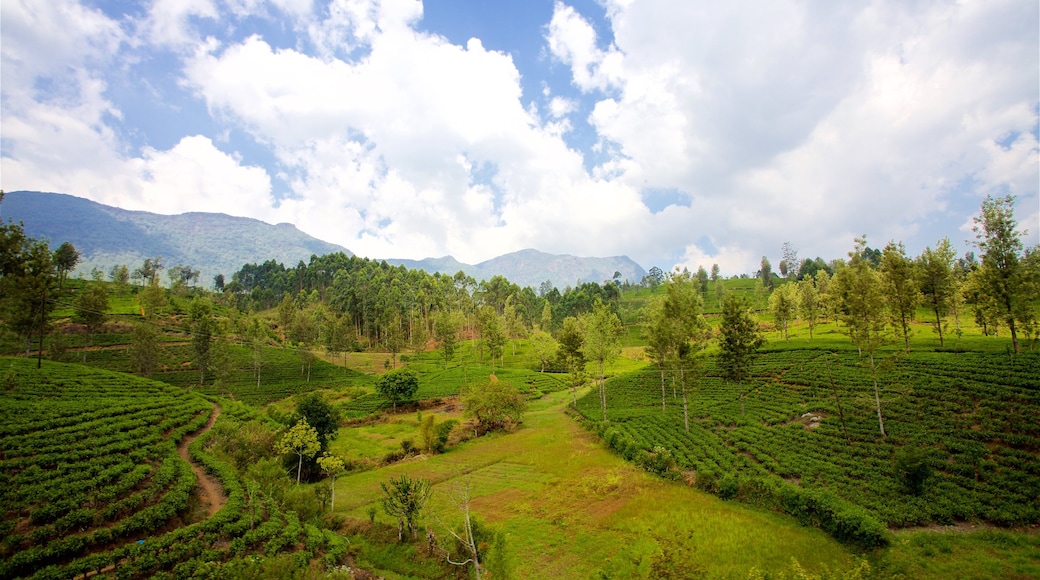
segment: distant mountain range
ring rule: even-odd
[[[200,270],[200,284],[209,286],[216,274],[223,273],[228,279],[245,264],[274,260],[291,267],[301,260],[308,262],[311,256],[338,252],[353,255],[348,249],[307,235],[290,224],[271,225],[258,220],[211,213],[193,213],[166,215],[120,209],[66,194],[18,191],[6,193],[0,208],[0,218],[23,223],[28,236],[48,239],[53,249],[67,240],[82,254],[77,273],[85,273],[96,267],[107,273],[112,266],[125,264],[133,270],[141,265],[145,259],[161,256],[166,267],[182,264]],[[461,270],[478,281],[501,275],[521,286],[537,287],[547,279],[560,289],[588,281],[603,282],[619,271],[622,280],[640,281],[647,272],[627,256],[592,258],[548,254],[534,250],[522,250],[473,265],[461,263],[451,256],[418,260],[386,259],[388,263],[435,273],[453,274]]]

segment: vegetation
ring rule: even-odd
[[[246,265],[216,294],[197,288],[195,269],[156,258],[84,280],[68,277],[73,247],[54,252],[10,223],[0,229],[0,349],[16,357],[0,359],[0,510],[0,577],[102,575],[125,577],[286,577],[342,573],[341,565],[387,577],[451,577],[465,569],[482,577],[666,577],[684,573],[731,577],[888,576],[1038,576],[1035,538],[1020,531],[1040,523],[1040,433],[1033,418],[1040,407],[1040,359],[1037,355],[1040,265],[1036,248],[1025,248],[1010,212],[1013,198],[984,201],[977,226],[981,259],[955,259],[946,239],[912,259],[896,241],[874,250],[858,237],[846,261],[803,260],[788,243],[776,277],[766,257],[756,277],[723,280],[717,270],[653,272],[638,286],[613,280],[567,288],[520,288],[500,276],[484,281],[418,272],[339,254],[287,269],[280,264]],[[950,537],[914,527],[977,526],[982,532]]]

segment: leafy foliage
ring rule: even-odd
[[[390,401],[396,411],[397,404],[404,402],[411,401],[418,389],[419,385],[417,376],[413,371],[406,369],[399,369],[390,371],[381,376],[376,383],[376,389],[383,397]]]

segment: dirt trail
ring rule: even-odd
[[[188,452],[188,445],[198,437],[211,429],[221,413],[221,408],[214,404],[212,414],[204,427],[196,432],[183,438],[177,448],[178,454],[190,464],[197,478],[199,487],[198,491],[200,502],[208,506],[207,514],[211,517],[225,505],[226,500],[221,483],[201,466],[192,461]]]

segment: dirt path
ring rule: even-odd
[[[183,438],[177,448],[178,454],[190,464],[196,476],[199,488],[198,492],[200,502],[208,506],[207,513],[211,517],[225,505],[226,500],[221,483],[214,477],[205,471],[204,467],[193,462],[190,457],[188,451],[188,445],[201,435],[210,430],[221,413],[221,408],[214,404],[212,414],[204,427],[196,432]]]

